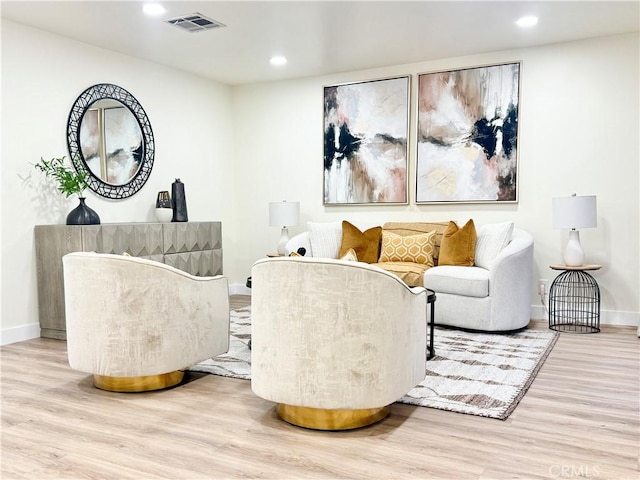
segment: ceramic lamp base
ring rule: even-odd
[[[580,240],[579,231],[575,230],[569,230],[569,239],[565,249],[563,257],[565,265],[570,266],[579,266],[584,265],[585,255],[583,250],[581,246]]]
[[[288,232],[288,228],[286,227],[282,227],[280,240],[279,241],[277,248],[277,253],[280,255],[285,255],[286,249],[286,245],[289,240]]]

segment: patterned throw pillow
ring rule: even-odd
[[[377,263],[379,258],[382,229],[383,228],[379,226],[371,228],[363,232],[347,221],[342,221],[342,236],[339,257],[341,257],[349,250],[353,250],[359,260],[366,263]]]
[[[403,236],[383,230],[382,235],[382,244],[380,262],[409,262],[423,264],[430,266],[434,266],[433,254],[435,246],[436,231],[420,234]]]

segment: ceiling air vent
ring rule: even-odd
[[[164,21],[167,23],[189,32],[196,32],[211,29],[225,27],[226,25],[209,18],[197,12],[192,14],[173,18]]]

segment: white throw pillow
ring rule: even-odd
[[[493,224],[487,224],[480,226],[477,232],[477,239],[475,253],[475,265],[482,268],[489,269],[492,261],[511,240],[513,232],[514,224],[512,221]]]
[[[334,259],[338,258],[342,237],[342,221],[335,222],[308,222],[309,238],[313,257],[320,258],[330,258]]]

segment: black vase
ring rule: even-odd
[[[173,209],[173,213],[172,222],[187,222],[188,220],[185,192],[184,184],[183,184],[178,177],[172,185],[172,191],[171,200]]]
[[[100,218],[98,214],[92,209],[88,207],[85,203],[85,198],[80,196],[79,201],[79,205],[69,213],[66,219],[66,225],[89,225],[100,224]]]

